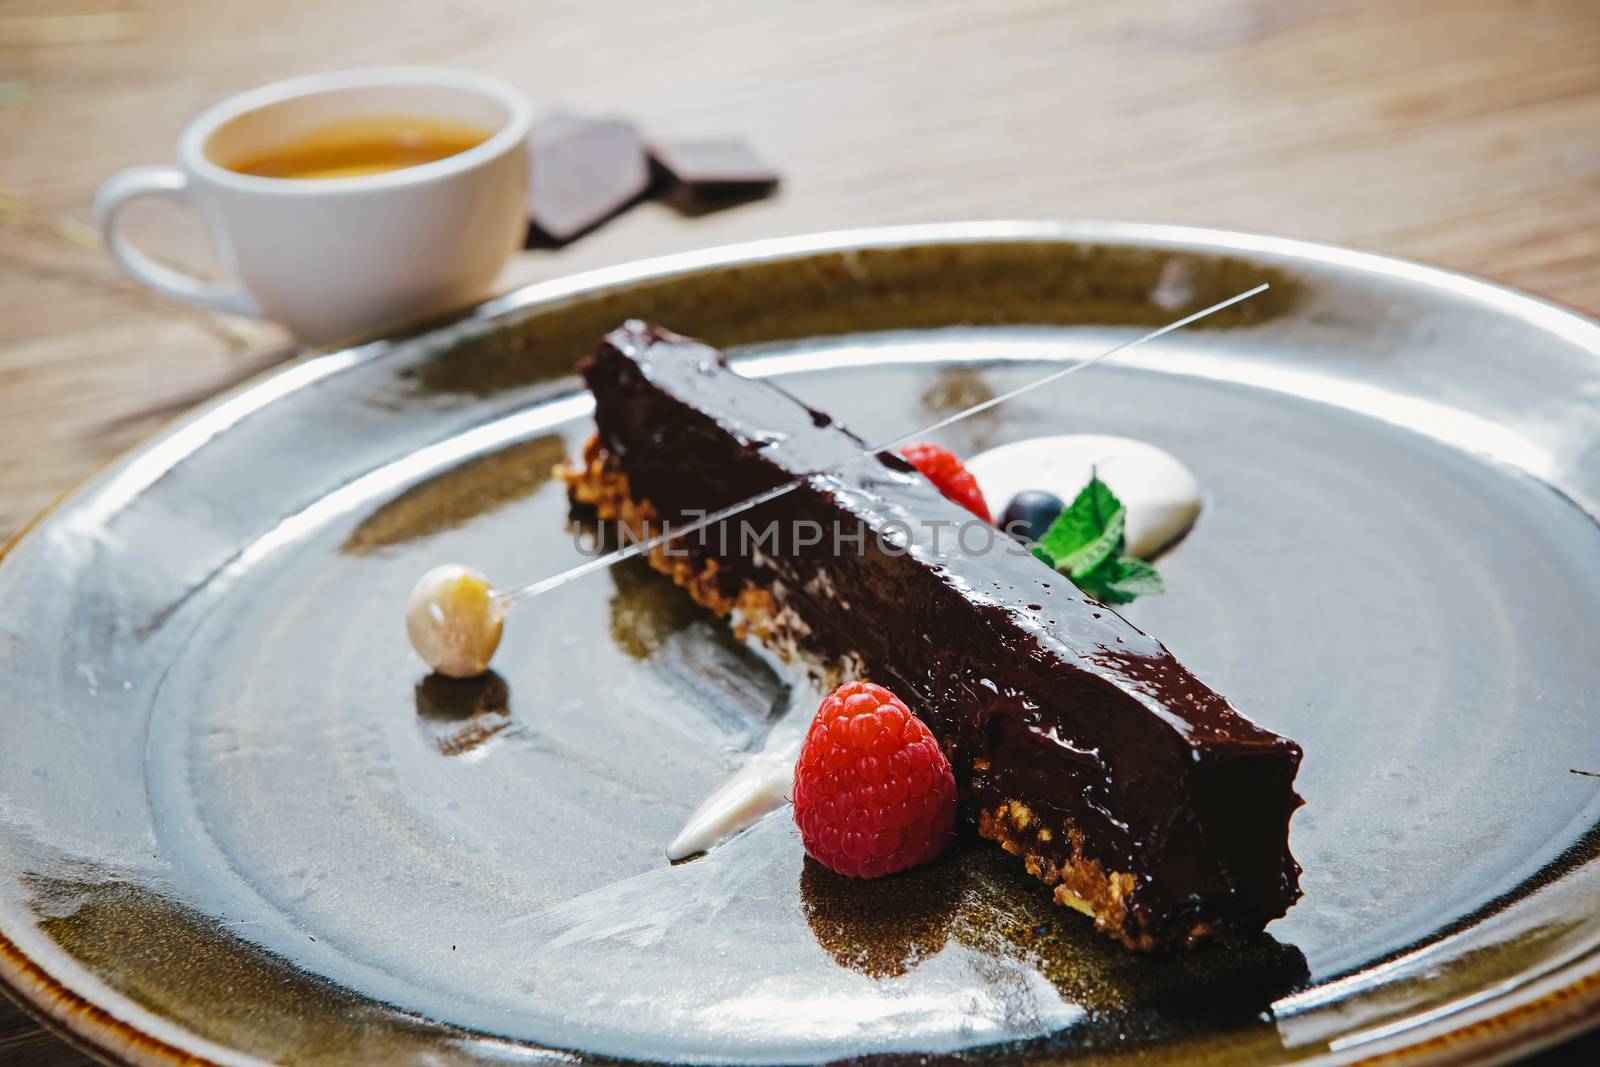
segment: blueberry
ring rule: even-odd
[[[1043,491],[1031,490],[1018,493],[1005,508],[999,523],[1001,529],[1019,536],[1030,542],[1038,541],[1065,507],[1064,501],[1054,495]]]

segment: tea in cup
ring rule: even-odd
[[[278,320],[312,344],[346,339],[418,320],[480,300],[522,240],[526,229],[527,140],[533,117],[525,96],[496,79],[448,69],[399,67],[334,72],[275,83],[226,100],[195,118],[179,137],[177,166],[138,167],[118,174],[103,186],[95,202],[100,229],[112,256],[134,277],[166,295],[214,309]],[[229,280],[209,283],[153,261],[133,245],[119,227],[121,212],[135,198],[163,195],[200,212]]]

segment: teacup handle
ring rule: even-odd
[[[190,208],[189,179],[181,169],[168,166],[139,166],[120,172],[104,183],[97,194],[95,208],[99,231],[110,254],[129,274],[151,288],[166,295],[208,308],[259,318],[263,313],[253,298],[238,286],[208,282],[160,264],[135,247],[121,232],[118,221],[124,208],[139,198],[153,196],[163,197]]]

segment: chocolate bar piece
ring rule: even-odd
[[[765,195],[777,187],[780,175],[742,140],[723,139],[666,142],[653,144],[650,149],[651,157],[670,182],[677,184],[673,192],[675,199],[702,203],[741,200]]]
[[[865,676],[893,690],[928,724],[952,762],[968,818],[1054,890],[1055,900],[1092,915],[1098,929],[1136,950],[1186,945],[1256,932],[1297,900],[1299,870],[1287,847],[1300,747],[1244,718],[1150,637],[1005,537],[957,536],[974,519],[896,455],[882,453],[835,467],[866,447],[864,441],[770,382],[744,378],[714,348],[632,321],[606,338],[580,368],[594,396],[597,436],[565,473],[573,499],[639,531],[732,504],[806,473],[827,470],[744,517],[681,539],[651,559],[699,600],[784,656],[829,664],[834,673]]]
[[[558,244],[569,241],[623,210],[643,195],[651,184],[649,162],[642,140],[631,125],[618,120],[594,120],[557,113],[536,123],[530,135],[529,210],[532,240],[542,239]]]

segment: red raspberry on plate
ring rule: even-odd
[[[944,496],[966,508],[985,522],[992,522],[991,514],[975,478],[953,452],[937,444],[922,442],[903,445],[900,454],[934,484]]]
[[[891,692],[873,683],[854,681],[841,686],[823,700],[802,745],[796,765],[793,790],[794,813],[807,853],[835,872],[851,877],[874,878],[919,865],[939,856],[953,836],[956,807],[955,784],[951,767],[928,728]]]

